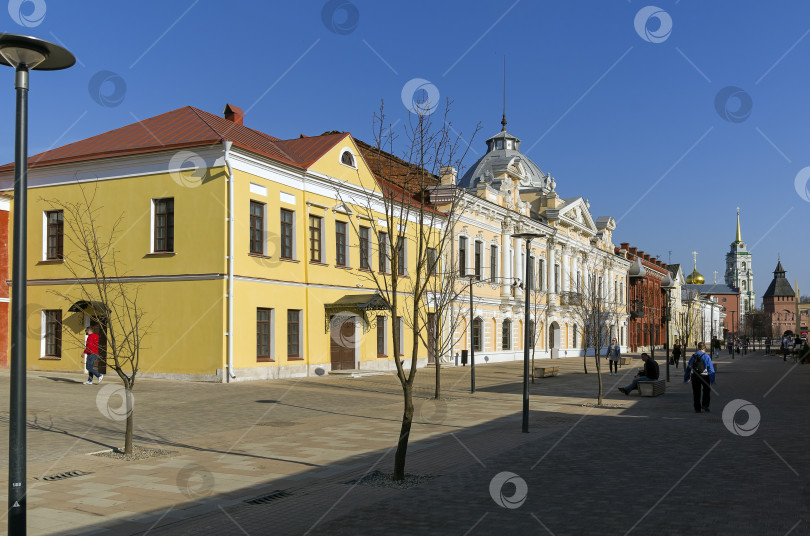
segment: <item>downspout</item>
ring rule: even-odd
[[[228,224],[227,287],[227,368],[225,381],[229,384],[231,379],[237,378],[233,373],[233,294],[234,272],[234,225],[233,221],[234,207],[234,179],[232,167],[229,158],[229,152],[232,146],[232,141],[223,140],[224,154],[224,161],[227,169],[228,195],[228,207],[227,220]]]

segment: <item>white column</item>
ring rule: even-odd
[[[574,252],[573,263],[572,280],[571,287],[574,292],[581,290],[576,286],[577,282],[577,274],[580,270],[580,259],[576,252]]]
[[[549,294],[555,294],[555,287],[554,274],[556,258],[555,243],[551,240],[549,240],[549,245],[547,273],[547,286]]]
[[[500,273],[501,277],[501,297],[506,298],[510,297],[510,293],[511,275],[509,269],[509,258],[509,245],[511,241],[510,234],[510,228],[507,224],[503,224],[502,228],[500,257],[501,267]]]
[[[567,252],[567,248],[564,246],[561,251],[561,286],[561,290],[564,292],[570,291],[569,258]]]
[[[520,278],[522,282],[526,280],[521,276],[523,270],[521,263],[522,240],[514,239],[513,257],[514,261],[513,267],[515,278]],[[515,298],[519,298],[523,296],[522,291],[516,287],[515,290]]]

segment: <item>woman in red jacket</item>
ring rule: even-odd
[[[87,327],[85,331],[87,336],[86,342],[86,346],[83,353],[86,355],[86,367],[88,374],[88,380],[84,383],[85,385],[92,384],[93,377],[95,376],[99,379],[97,383],[102,383],[103,375],[99,374],[95,368],[95,364],[98,357],[99,335],[94,333],[92,327]]]

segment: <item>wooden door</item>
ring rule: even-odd
[[[340,325],[331,324],[330,330],[333,330],[330,334],[330,357],[332,370],[350,370],[355,368],[355,327],[354,318],[349,317],[344,319]]]
[[[98,323],[92,321],[91,326],[95,333],[99,334],[98,354],[98,358],[95,365],[96,370],[103,375],[107,373],[107,364],[106,360],[107,356],[107,340],[105,332]]]

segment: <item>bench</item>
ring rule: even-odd
[[[559,371],[559,366],[548,366],[546,367],[535,367],[535,377],[542,377],[557,376]]]
[[[632,358],[630,357],[620,357],[619,360],[619,365],[621,366],[629,364],[631,364],[632,360]]]
[[[651,397],[658,396],[665,393],[666,389],[666,380],[662,379],[651,381],[640,381],[636,383],[639,390],[640,396],[646,396]]]

